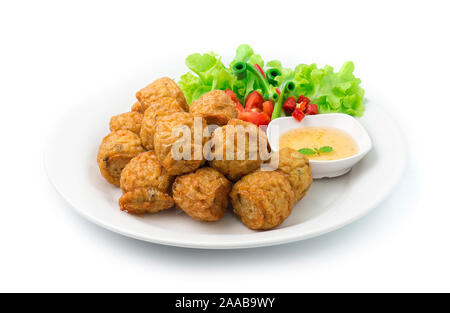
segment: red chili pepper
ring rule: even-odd
[[[297,103],[296,108],[300,109],[300,111],[304,112],[306,108],[307,104],[307,102],[305,101],[301,101],[303,102]]]
[[[277,86],[276,91],[278,94],[279,95],[281,95],[281,92],[279,88]]]
[[[318,106],[315,104],[307,104],[306,106],[305,113],[309,115],[314,115],[318,113]]]
[[[305,95],[300,95],[297,101],[297,103],[306,102],[306,104],[309,104],[310,103],[310,99],[304,96]]]
[[[301,109],[295,109],[293,113],[292,114],[293,117],[299,122],[301,122],[305,116],[305,115],[306,114],[299,110]]]
[[[256,91],[254,91],[248,95],[245,102],[245,111],[250,111],[255,109],[259,111],[262,111],[262,105],[264,101],[264,100],[260,93]]]
[[[288,97],[285,101],[282,107],[285,112],[288,113],[292,113],[296,108],[296,101],[294,97]]]
[[[255,68],[262,74],[265,79],[266,77],[266,76],[264,72],[261,67],[257,64],[254,64]]]
[[[263,106],[263,111],[267,116],[271,117],[274,109],[274,104],[273,102],[269,100],[270,101],[265,101],[262,106]]]
[[[239,113],[238,118],[244,121],[246,121],[254,124],[258,126],[263,125],[268,125],[270,121],[270,117],[266,114],[263,112],[248,111],[244,111],[244,112]]]

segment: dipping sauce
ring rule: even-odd
[[[305,148],[315,149],[319,149],[322,147],[332,147],[332,151],[324,153],[316,153],[312,155],[305,155],[311,160],[325,161],[343,159],[357,154],[359,150],[358,146],[353,138],[346,132],[340,129],[332,127],[299,127],[299,128],[288,131],[282,134],[279,141],[279,150],[285,147],[289,147],[297,150]]]

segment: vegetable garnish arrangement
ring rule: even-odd
[[[256,54],[249,45],[243,44],[237,48],[235,57],[228,66],[224,66],[220,56],[212,52],[204,54],[191,54],[186,59],[186,65],[193,73],[189,72],[180,77],[179,85],[189,104],[205,93],[215,89],[225,90],[233,99],[239,112],[239,118],[257,125],[267,125],[270,121],[282,116],[293,116],[296,120],[300,121],[307,115],[327,113],[343,113],[359,117],[364,114],[363,98],[364,90],[360,86],[361,81],[353,75],[354,66],[353,62],[345,62],[338,72],[334,72],[333,68],[327,65],[319,69],[316,64],[301,64],[292,69],[283,67],[281,61],[273,60],[265,63],[260,55]]]

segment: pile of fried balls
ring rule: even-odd
[[[311,168],[308,159],[302,154],[290,148],[284,148],[271,158],[278,158],[278,167],[271,171],[262,170],[261,166],[268,161],[250,156],[254,154],[247,139],[244,146],[237,144],[235,135],[234,152],[245,157],[238,159],[227,160],[225,154],[230,141],[216,140],[219,132],[230,134],[236,133],[237,126],[244,126],[254,131],[258,138],[267,141],[265,133],[253,124],[237,119],[238,113],[234,102],[228,94],[221,90],[210,91],[188,105],[182,91],[172,79],[165,77],[159,79],[137,92],[136,97],[138,101],[132,106],[131,111],[112,117],[110,121],[110,133],[102,141],[96,158],[102,176],[111,184],[121,188],[123,194],[119,200],[120,209],[131,214],[140,214],[155,213],[175,207],[183,211],[192,218],[199,221],[218,221],[225,215],[231,203],[234,212],[248,228],[255,230],[268,230],[279,226],[291,213],[295,204],[304,197],[312,182]],[[181,137],[181,132],[175,137],[173,130],[182,127],[187,128],[194,132],[194,118],[201,118],[201,127],[206,129],[210,125],[218,125],[210,132],[214,155],[223,154],[222,158],[207,160],[200,158],[180,159],[174,155],[172,147]],[[192,155],[206,144],[207,138],[203,138],[200,143],[191,138]]]

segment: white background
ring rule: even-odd
[[[0,291],[102,291],[197,292],[392,291],[450,291],[450,227],[449,182],[450,88],[449,9],[446,1],[246,1],[229,1],[1,1],[0,8],[0,83],[1,126]],[[47,137],[60,117],[92,95],[132,79],[133,72],[151,76],[151,63],[160,62],[172,51],[182,51],[182,55],[213,50],[220,54],[232,54],[237,44],[248,43],[266,59],[295,54],[299,63],[317,62],[338,67],[347,59],[355,62],[357,76],[362,78],[367,98],[383,105],[398,122],[404,133],[408,146],[408,164],[404,177],[392,195],[370,214],[352,225],[318,238],[283,246],[236,251],[205,251],[165,247],[129,239],[102,229],[84,220],[71,210],[50,185],[45,174],[42,157]]]

